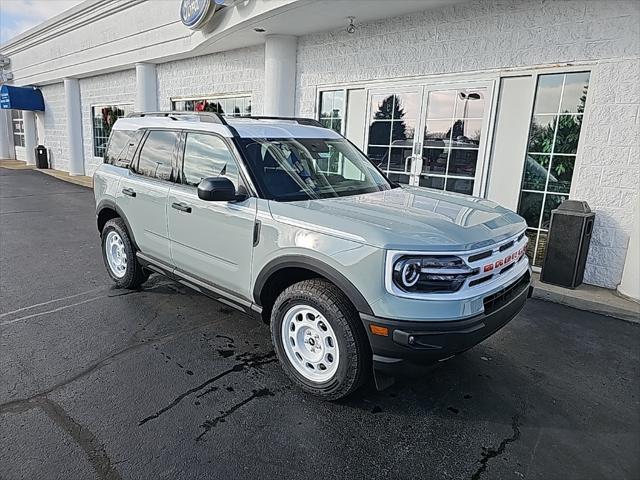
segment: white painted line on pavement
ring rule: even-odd
[[[107,286],[98,287],[87,291],[68,296],[55,299],[45,302],[40,303],[25,307],[20,308],[16,310],[0,314],[0,318],[1,318],[23,311],[58,302],[81,296],[101,290],[111,288],[108,284]]]

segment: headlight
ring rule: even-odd
[[[434,255],[422,256],[414,256],[404,255],[394,261],[393,268],[393,283],[404,292],[454,292],[460,289],[467,277],[478,271],[471,268],[459,257],[447,255],[438,256]]]

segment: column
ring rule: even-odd
[[[29,165],[36,165],[35,148],[37,143],[36,124],[35,112],[26,110],[22,112],[24,125],[25,143],[26,163]]]
[[[84,158],[82,128],[82,122],[80,92],[80,88],[78,79],[70,78],[64,78],[65,101],[67,120],[67,134],[69,165],[69,171],[70,175],[84,175]]]
[[[13,126],[11,120],[11,110],[0,109],[0,159],[15,159],[15,152],[13,144]]]
[[[295,116],[295,96],[297,49],[297,40],[296,36],[276,35],[267,35],[265,46],[265,69],[264,102],[263,114],[277,116]]]
[[[145,63],[136,63],[136,94],[134,110],[138,112],[151,111],[158,111],[157,90],[157,81],[156,68],[155,64]]]

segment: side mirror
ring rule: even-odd
[[[199,184],[197,189],[199,198],[206,201],[232,201],[236,199],[236,192],[235,187],[229,179],[225,177],[210,177],[202,180]]]

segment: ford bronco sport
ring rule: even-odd
[[[137,288],[155,271],[246,313],[253,313],[270,323],[275,352],[288,376],[304,390],[327,399],[337,399],[355,391],[372,372],[380,389],[399,371],[442,360],[469,349],[500,329],[521,310],[530,292],[530,268],[526,253],[525,221],[515,213],[483,199],[424,188],[401,186],[389,181],[348,139],[310,119],[259,117],[230,117],[186,112],[138,113],[118,120],[113,127],[103,163],[94,175],[98,227],[106,269],[118,287]]]

